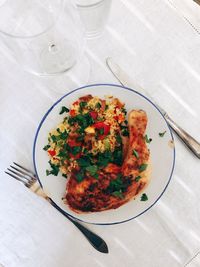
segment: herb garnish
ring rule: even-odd
[[[101,107],[101,104],[99,102],[94,106],[98,109],[102,108]]]
[[[75,146],[71,148],[71,151],[72,155],[76,155],[81,152],[82,148],[83,147],[77,146]]]
[[[123,127],[122,131],[121,131],[123,136],[129,136],[129,134],[128,127],[124,128]]]
[[[148,195],[147,197],[146,193],[143,193],[141,197],[141,201],[147,201],[148,199]]]
[[[139,156],[138,152],[134,149],[132,153],[138,160]]]
[[[139,172],[142,172],[146,170],[148,165],[149,164],[141,164],[139,167]]]
[[[59,113],[60,115],[64,113],[64,112],[68,113],[69,111],[69,109],[67,107],[63,106],[62,105],[61,110]]]
[[[166,131],[162,132],[161,133],[160,131],[159,136],[162,137],[165,135]]]
[[[151,143],[152,139],[153,138],[149,138],[147,134],[144,136],[146,143]]]
[[[139,174],[139,176],[135,177],[135,181],[137,182],[142,178]]]
[[[124,196],[121,190],[117,191],[114,191],[112,194],[112,195],[121,199],[125,198],[124,197]]]
[[[57,165],[54,164],[50,162],[52,161],[49,161],[50,167],[51,165],[51,170],[46,170],[46,174],[47,176],[51,174],[55,176],[57,176],[59,171],[59,167],[61,166]]]
[[[50,145],[47,145],[43,147],[43,150],[47,151],[50,147]]]
[[[84,174],[84,170],[81,170],[80,172],[76,174],[76,178],[79,183],[82,181],[83,181],[85,173]]]
[[[93,176],[97,173],[98,169],[97,165],[91,165],[87,167],[86,168],[86,172],[87,170],[90,174],[91,175]]]
[[[83,101],[82,102],[81,101],[79,105],[80,109],[80,111],[81,113],[86,106],[87,106],[87,102]]]

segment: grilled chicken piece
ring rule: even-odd
[[[129,113],[128,119],[129,127],[129,146],[127,154],[122,167],[122,172],[123,176],[132,176],[133,180],[132,184],[128,188],[127,192],[125,193],[125,197],[122,202],[126,202],[136,195],[142,191],[147,184],[149,179],[150,173],[150,153],[145,141],[144,136],[147,125],[147,116],[145,111],[141,110],[134,110]]]
[[[139,193],[145,187],[148,182],[148,168],[145,169],[145,164],[149,164],[149,156],[150,154],[144,139],[144,135],[147,124],[147,116],[145,112],[141,110],[134,110],[129,113],[128,119],[129,129],[129,138],[128,147],[122,167],[116,165],[111,163],[107,165],[104,169],[99,171],[99,178],[97,179],[89,176],[84,178],[82,182],[78,183],[75,174],[72,174],[68,182],[67,186],[66,201],[70,208],[76,212],[100,211],[117,208],[127,202]],[[107,193],[111,182],[116,180],[119,174],[121,174],[123,183],[126,184],[126,188],[123,192],[123,197],[118,197],[115,195]]]

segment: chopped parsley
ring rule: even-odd
[[[47,151],[50,147],[50,145],[47,145],[43,147],[43,150]]]
[[[84,156],[78,159],[77,160],[78,165],[81,167],[87,167],[91,165],[91,162],[89,158],[90,157]]]
[[[126,109],[123,107],[122,110],[122,111],[126,116],[127,112]]]
[[[124,197],[124,196],[121,190],[117,191],[114,191],[112,194],[112,195],[121,199],[125,198]]]
[[[109,185],[106,190],[106,193],[111,194],[113,194],[115,192],[122,192],[122,193],[126,191],[128,187],[131,183],[131,177],[122,177],[121,173],[120,175],[119,173],[117,177],[115,180],[111,180],[110,184]]]
[[[147,134],[144,136],[146,143],[151,143],[152,142],[152,138],[149,138]]]
[[[138,152],[134,149],[132,153],[138,160],[139,156]]]
[[[100,129],[99,130],[99,134],[102,135],[104,134],[104,129],[102,128]]]
[[[76,174],[76,178],[79,183],[82,181],[83,181],[85,175],[84,170],[81,170],[80,172]]]
[[[148,195],[147,197],[146,193],[143,193],[140,200],[143,201],[147,201],[148,199]]]
[[[101,107],[101,104],[99,102],[94,106],[98,109],[102,108]]]
[[[72,155],[76,155],[81,152],[82,148],[83,147],[77,146],[75,146],[71,148],[71,151]]]
[[[166,131],[162,132],[161,133],[160,131],[159,136],[162,137],[165,135]]]
[[[64,113],[64,112],[68,113],[69,111],[69,109],[67,107],[63,106],[62,105],[61,111],[59,113],[60,115]]]
[[[139,176],[135,177],[135,181],[137,182],[142,178],[139,174]]]
[[[125,136],[129,136],[129,134],[128,127],[127,127],[123,129],[122,130],[122,135]]]
[[[87,102],[83,101],[82,102],[81,101],[79,105],[80,109],[80,111],[81,113],[86,106],[87,106]]]
[[[46,174],[47,176],[51,174],[55,176],[57,176],[59,172],[59,167],[61,166],[57,165],[54,164],[50,162],[52,161],[49,161],[50,167],[51,165],[51,170],[46,170]]]
[[[146,170],[148,165],[149,164],[141,164],[139,167],[139,172],[142,172]]]
[[[91,165],[87,167],[86,168],[86,172],[87,170],[90,174],[92,176],[96,175],[96,174],[98,170],[98,169],[97,165]]]

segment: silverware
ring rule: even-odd
[[[133,82],[129,76],[120,68],[118,64],[116,64],[110,57],[106,59],[106,63],[108,67],[113,74],[121,84],[122,86],[126,86],[132,88],[140,93],[141,93],[148,97],[156,105],[163,115],[169,125],[191,151],[199,158],[200,158],[200,143],[196,140],[184,130],[173,121],[166,111],[161,108],[152,98],[146,91],[137,84]]]
[[[192,0],[195,2],[199,5],[200,5],[200,0]]]
[[[14,162],[14,166],[10,165],[10,168],[7,168],[7,172],[6,170],[5,173],[22,183],[31,190],[31,191],[44,198],[54,207],[60,212],[76,226],[83,234],[94,248],[100,252],[104,253],[108,253],[108,249],[107,245],[103,239],[93,232],[74,219],[68,215],[59,207],[46,195],[42,189],[39,184],[36,176],[33,172]]]

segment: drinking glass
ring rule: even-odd
[[[100,36],[104,29],[107,21],[111,5],[111,0],[75,0],[81,19],[86,31],[86,34],[88,38],[92,38]]]
[[[73,71],[77,64],[81,63],[85,46],[84,30],[76,6],[69,0],[0,0],[0,37],[10,49],[17,62],[28,71],[40,75],[53,75],[63,73],[70,70]],[[79,67],[79,75],[84,79],[88,78],[89,69],[88,71],[86,66]]]

